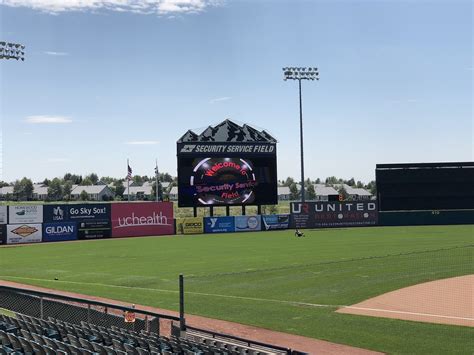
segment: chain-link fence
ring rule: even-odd
[[[114,326],[120,328],[139,332],[143,330],[149,332],[159,335],[169,333],[171,328],[171,322],[176,321],[180,321],[178,317],[164,315],[143,311],[137,310],[131,307],[126,307],[81,299],[50,294],[32,291],[24,291],[8,287],[0,287],[0,308],[42,319],[54,318],[69,323],[79,325],[84,322],[106,327],[110,327]]]
[[[82,326],[86,323],[109,328],[115,327],[136,332],[144,331],[148,334],[167,337],[174,336],[178,338],[184,336],[187,340],[209,339],[226,342],[231,344],[244,346],[259,350],[263,353],[276,354],[300,354],[290,349],[219,333],[193,327],[187,327],[184,322],[184,313],[183,318],[139,310],[133,307],[128,307],[78,298],[20,289],[6,286],[0,286],[0,310],[4,309],[9,313],[17,313],[45,320],[55,319],[71,324]]]

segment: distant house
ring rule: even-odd
[[[3,200],[8,200],[13,198],[13,194],[14,186],[5,186],[0,188],[0,199]]]
[[[355,188],[350,186],[346,184],[343,185],[343,186],[348,195],[348,199],[351,200],[369,200],[371,199],[373,195],[368,191],[362,188]]]
[[[102,201],[112,199],[114,195],[113,191],[106,185],[86,185],[84,186],[77,186],[72,190],[71,195],[71,200],[79,200],[83,191],[87,193],[89,200],[96,201]]]
[[[330,186],[326,186],[325,184],[316,184],[314,185],[316,198],[314,199],[317,201],[337,201],[339,198],[339,194],[337,190]]]
[[[126,187],[123,194],[123,199],[128,200],[130,194],[130,200],[152,200],[152,184],[150,184],[146,183],[141,186],[130,186],[130,188]]]
[[[169,200],[172,201],[177,201],[178,199],[178,188],[175,186],[174,186],[170,189],[169,196]]]
[[[47,186],[43,184],[33,184],[33,199],[36,200],[46,200],[48,197],[48,186]]]
[[[290,188],[287,186],[279,186],[277,192],[278,196],[278,200],[282,201],[286,201],[290,200],[291,196]]]
[[[338,184],[337,187],[339,188],[343,187],[347,194],[347,199],[350,200],[369,200],[373,198],[373,194],[368,191],[362,188],[357,188],[350,186],[346,184]]]

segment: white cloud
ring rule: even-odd
[[[30,116],[26,117],[25,121],[28,123],[33,124],[62,124],[71,123],[72,119],[68,117],[64,116],[59,116],[37,115],[33,115],[35,116]]]
[[[158,144],[158,141],[129,141],[124,144],[131,145],[154,145]]]
[[[220,98],[215,98],[210,100],[211,105],[212,104],[218,102],[227,101],[231,99],[231,97],[218,97]]]
[[[46,51],[42,53],[53,56],[65,56],[69,55],[68,53],[64,52],[47,51]]]
[[[160,14],[158,15],[197,13],[204,11],[206,8],[223,4],[223,0],[0,0],[0,5],[4,5],[12,7],[26,7],[46,12],[52,14],[56,14],[69,11],[83,11],[106,10],[125,12],[130,12],[144,14]]]

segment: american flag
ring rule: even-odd
[[[131,169],[130,165],[128,165],[128,169],[127,180],[129,180],[129,182],[132,178],[132,167]]]

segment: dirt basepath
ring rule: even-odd
[[[190,326],[253,340],[277,345],[312,354],[322,354],[326,355],[330,354],[339,355],[345,354],[349,355],[361,355],[380,354],[380,353],[372,351],[329,342],[265,329],[231,322],[207,318],[199,316],[186,315],[186,323]],[[44,292],[60,295],[82,298],[86,300],[99,301],[107,303],[125,306],[131,306],[127,303],[109,299],[55,290],[12,282],[0,280],[0,285]],[[146,306],[136,305],[136,310],[143,310],[155,312],[167,315],[180,316],[177,312],[156,308]]]
[[[467,326],[474,327],[474,275],[468,275],[424,283],[401,289],[381,295],[351,306],[341,308],[337,312],[341,313],[391,318],[424,322],[443,324]]]

